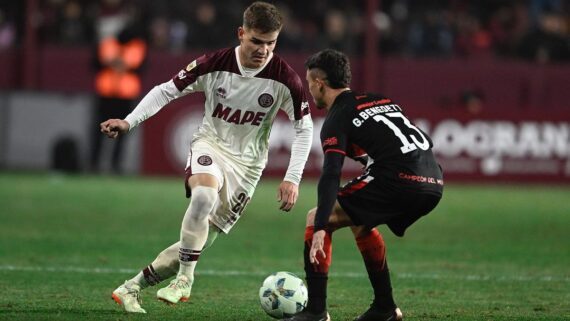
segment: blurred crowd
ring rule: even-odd
[[[517,58],[541,62],[570,62],[570,0],[380,0],[378,10],[372,14],[373,27],[378,37],[378,44],[382,55],[413,57],[475,57],[496,56]],[[142,0],[38,0],[38,7],[31,23],[36,27],[39,43],[75,46],[91,45],[108,35],[116,34],[126,27],[135,30],[146,38],[151,50],[183,51],[195,48],[218,48],[237,44],[236,29],[241,23],[243,9],[252,1],[236,0],[172,0],[164,1]],[[285,26],[279,39],[278,51],[312,51],[330,46],[357,56],[364,49],[366,5],[367,0],[315,0],[311,1],[271,1],[279,7],[285,18]],[[26,22],[26,1],[0,0],[0,49],[21,45]]]

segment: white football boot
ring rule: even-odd
[[[127,280],[126,282],[113,291],[112,298],[116,303],[120,305],[124,308],[126,312],[137,313],[147,313],[141,306],[142,301],[140,297],[140,286],[136,284],[127,284]]]
[[[189,300],[191,291],[191,283],[187,276],[181,275],[173,279],[168,286],[157,291],[157,298],[162,301],[169,304],[175,304],[180,301],[185,302]]]

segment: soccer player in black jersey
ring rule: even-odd
[[[326,49],[313,55],[306,62],[306,77],[310,92],[318,108],[327,110],[327,115],[321,131],[321,140],[324,153],[324,163],[318,186],[318,206],[308,212],[305,239],[304,263],[309,293],[309,303],[304,311],[286,320],[293,321],[321,321],[330,320],[326,307],[326,291],[329,267],[331,263],[331,236],[335,230],[347,226],[351,228],[364,261],[374,292],[374,299],[369,309],[354,321],[402,320],[402,314],[394,302],[383,238],[375,227],[384,223],[396,235],[401,237],[410,225],[434,209],[442,197],[443,187],[442,171],[432,152],[432,141],[424,132],[409,121],[401,107],[391,99],[380,95],[354,92],[349,89],[351,74],[348,58],[342,52]],[[345,156],[363,163],[365,167],[362,174],[339,189],[341,171]]]

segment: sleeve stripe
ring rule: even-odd
[[[342,155],[346,155],[346,152],[342,150],[338,149],[327,149],[325,152],[325,153],[334,152],[342,154]]]

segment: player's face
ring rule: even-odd
[[[262,33],[255,29],[247,29],[239,26],[238,33],[238,37],[240,41],[240,58],[241,62],[245,67],[252,68],[258,68],[265,64],[270,55],[275,48],[277,39],[280,31],[275,31],[266,33]]]
[[[323,89],[324,84],[322,79],[318,78],[317,72],[313,70],[307,70],[306,75],[306,79],[308,84],[308,88],[317,108],[320,109],[326,108],[326,104],[324,100],[324,87]]]

